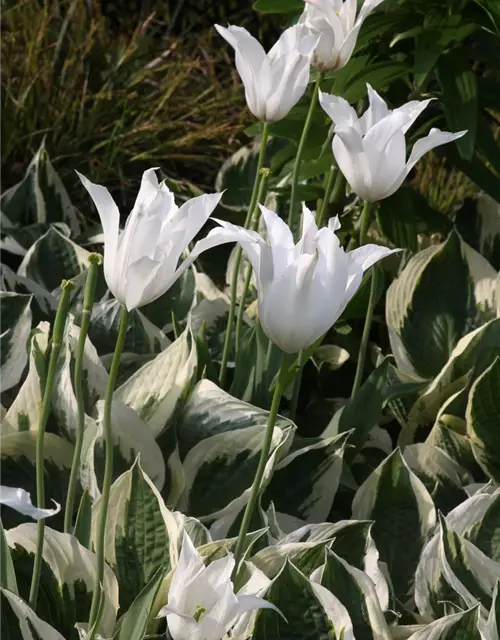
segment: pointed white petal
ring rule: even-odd
[[[407,163],[406,164],[406,174],[408,173],[424,154],[436,147],[456,140],[464,136],[468,131],[463,131],[455,133],[441,131],[437,128],[433,128],[426,137],[419,140],[415,143]]]
[[[352,264],[354,264],[364,272],[373,265],[380,260],[391,254],[401,251],[401,249],[389,249],[389,248],[373,244],[368,244],[351,251],[346,254]]]
[[[336,126],[341,128],[358,127],[358,118],[356,113],[352,106],[342,97],[332,95],[319,91],[319,101],[322,108],[332,120]]]
[[[61,509],[60,505],[54,501],[53,501],[56,507],[52,509],[47,509],[37,508],[32,504],[30,494],[22,488],[15,488],[2,485],[0,487],[0,504],[10,507],[22,514],[38,520],[57,514]]]

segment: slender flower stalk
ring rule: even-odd
[[[355,377],[351,393],[351,399],[353,398],[361,385],[366,357],[366,354],[373,317],[379,281],[379,270],[375,264],[371,273],[371,281],[370,294],[360,346],[357,363]],[[366,243],[368,230],[370,225],[372,212],[375,204],[365,201],[361,217],[360,230],[360,247]]]
[[[44,441],[45,431],[51,408],[51,400],[58,358],[61,349],[65,327],[70,305],[70,293],[75,284],[70,281],[62,281],[61,286],[61,294],[53,328],[49,362],[44,390],[37,434],[36,451],[36,471],[37,505],[38,509],[45,509],[44,463]],[[29,599],[29,603],[32,609],[36,609],[42,564],[45,523],[44,519],[39,519],[37,527],[37,541]]]
[[[253,268],[250,262],[247,266],[244,283],[237,314],[235,334],[235,353],[238,354],[239,349],[241,342],[241,336],[245,303],[253,272]],[[266,197],[268,180],[269,178],[269,169],[263,168],[261,171],[259,190],[257,202],[264,202]],[[253,231],[257,231],[260,218],[260,208],[255,210],[251,228]]]
[[[270,454],[273,432],[277,417],[281,398],[284,391],[288,369],[288,359],[283,353],[281,363],[265,430],[264,439],[258,466],[254,479],[249,497],[242,520],[234,553],[235,561],[234,575],[236,575],[244,553],[245,539],[259,496],[266,465]]]
[[[240,246],[238,246],[235,253],[235,262],[232,276],[230,294],[230,306],[224,343],[221,365],[219,375],[219,383],[221,387],[224,387],[226,377],[231,341],[238,291],[238,281],[239,273],[242,257],[242,251]],[[245,221],[245,229],[249,228],[258,199],[259,186],[261,178],[261,170],[263,166],[269,130],[269,126],[266,122],[262,122],[262,127],[260,147],[257,165],[257,169],[250,202]]]
[[[292,174],[290,205],[288,220],[288,226],[293,230],[293,226],[295,215],[295,211],[297,207],[297,191],[298,183],[301,161],[310,128],[312,123],[312,119],[317,102],[321,81],[323,77],[323,72],[318,71],[308,111],[302,132],[298,147]]]
[[[101,584],[103,580],[105,559],[104,546],[107,516],[113,472],[113,444],[111,415],[113,394],[117,377],[120,359],[125,341],[129,313],[123,304],[119,330],[109,374],[104,403],[103,420],[103,427],[105,446],[105,467],[100,506],[96,545],[96,571],[92,602],[90,614],[89,629],[93,626],[99,611],[101,592]]]
[[[76,439],[65,507],[64,528],[64,533],[72,533],[72,519],[77,480],[84,435],[85,413],[82,376],[83,370],[84,351],[95,294],[99,267],[102,263],[102,257],[96,253],[91,253],[88,259],[89,263],[84,293],[82,317],[75,360],[74,387],[78,410],[77,421]]]

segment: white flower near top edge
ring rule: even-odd
[[[369,107],[360,118],[352,106],[343,98],[320,92],[319,98],[321,106],[333,121],[335,125],[332,147],[336,161],[352,190],[362,199],[372,202],[389,197],[400,187],[410,171],[425,153],[436,147],[458,139],[467,133],[464,131],[453,133],[432,128],[427,136],[418,140],[414,145],[407,161],[406,156],[406,133],[431,100],[413,101],[391,111],[385,102],[368,84]]]
[[[53,501],[56,507],[51,509],[45,509],[36,507],[32,504],[30,494],[22,488],[17,488],[0,485],[0,504],[7,506],[17,511],[22,514],[37,520],[52,516],[58,513],[61,508],[59,504]]]
[[[237,70],[244,85],[247,105],[251,112],[261,121],[270,122],[284,118],[300,99],[306,90],[309,79],[311,56],[320,36],[305,25],[295,25],[285,30],[275,44],[267,54],[260,43],[244,28],[236,26],[223,27],[215,24],[218,33],[235,49],[235,61]]]
[[[178,563],[169,588],[167,605],[160,610],[158,617],[166,617],[169,632],[174,640],[221,640],[234,625],[242,614],[255,609],[276,607],[256,596],[235,594],[231,577],[235,564],[234,556],[230,554],[213,562],[206,567],[201,556],[188,536],[185,532]]]
[[[94,201],[103,227],[104,243],[104,275],[110,291],[129,311],[153,301],[165,293],[175,282],[198,255],[195,251],[178,266],[182,254],[204,225],[222,197],[221,193],[202,195],[189,200],[179,207],[175,204],[174,195],[164,182],[159,183],[154,168],[144,171],[139,192],[134,206],[127,220],[123,232],[119,230],[120,216],[118,208],[109,192],[105,187],[93,183],[78,173],[80,179]]]
[[[330,219],[328,227],[319,229],[310,210],[303,205],[302,232],[300,240],[295,245],[290,227],[275,213],[259,204],[265,222],[269,244],[256,232],[246,230],[221,220],[216,220],[222,227],[207,234],[206,243],[239,242],[251,263],[256,275],[260,325],[270,340],[286,353],[295,353],[310,346],[333,326],[360,285],[364,271],[381,259],[400,249],[393,250],[370,243],[346,254],[335,233],[341,226],[337,218]]]
[[[305,7],[299,21],[300,23],[310,27],[320,34],[319,40],[313,55],[312,64],[320,70],[340,69],[348,62],[354,50],[360,29],[365,19],[383,0],[365,0],[357,16],[357,0],[305,0]]]

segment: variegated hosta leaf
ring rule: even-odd
[[[1,425],[2,434],[28,430],[37,431],[39,421],[43,389],[45,382],[46,369],[45,356],[48,344],[50,325],[46,322],[41,322],[32,334],[29,355],[29,368],[28,373],[14,401],[3,418]]]
[[[20,486],[32,496],[36,496],[36,455],[37,433],[32,431],[23,431],[0,436],[1,462],[0,472],[1,484],[12,487]],[[61,505],[65,503],[70,472],[73,456],[73,445],[55,434],[47,433],[44,440],[44,473],[45,491],[47,499],[51,498]],[[5,528],[13,527],[29,519],[13,510],[2,510],[2,520]],[[63,521],[63,513],[51,517],[50,525],[57,528]]]
[[[328,518],[338,487],[343,464],[343,446],[347,434],[341,434],[335,438],[311,439],[299,439],[294,443],[293,448],[276,466],[273,476],[264,496],[264,501],[272,500],[278,511],[298,517],[308,523],[323,522]]]
[[[4,264],[0,264],[0,289],[17,293],[24,294],[33,295],[34,300],[31,307],[35,324],[45,319],[55,313],[57,306],[57,299],[43,287],[31,279],[16,274],[11,268]]]
[[[118,478],[111,487],[109,507],[108,506],[105,540],[105,559],[115,572],[119,584],[120,606],[126,610],[144,587],[148,584],[160,567],[164,568],[166,572],[178,562],[178,540],[181,530],[175,517],[167,508],[156,487],[140,466],[137,458],[132,467]],[[101,500],[97,499],[92,508],[92,541],[95,545],[101,508]]]
[[[118,335],[121,312],[121,304],[115,298],[97,303],[93,307],[89,330],[89,337],[100,356],[113,353]],[[124,347],[124,351],[139,354],[159,353],[169,345],[170,341],[158,327],[149,321],[140,310],[134,309],[129,315]]]
[[[482,628],[483,636],[482,640],[500,640],[500,582],[497,580],[494,591],[490,611],[486,622]]]
[[[284,617],[280,616],[275,610],[262,609],[257,612],[252,636],[253,640],[283,640],[291,638],[299,638],[303,640],[329,640],[333,637],[345,640],[355,640],[352,624],[348,611],[334,595],[324,587],[312,581],[291,563],[287,561],[280,572],[263,592],[261,596],[278,608]]]
[[[41,618],[54,626],[66,639],[73,636],[75,623],[88,619],[94,585],[96,566],[96,555],[82,546],[73,535],[61,533],[47,526],[45,530],[40,590],[46,597],[39,598],[37,612]],[[6,537],[10,547],[22,598],[28,600],[37,536],[37,524],[27,523],[6,531]],[[111,636],[115,622],[118,606],[118,585],[114,573],[109,567],[105,565],[103,583],[104,605],[99,631],[104,636]]]
[[[216,177],[215,186],[216,191],[222,191],[227,189],[227,198],[224,199],[224,207],[232,211],[244,213],[246,212],[250,203],[251,195],[256,173],[259,150],[259,143],[254,141],[251,145],[241,147],[226,160],[221,167]]]
[[[373,535],[381,560],[387,564],[396,600],[403,606],[408,600],[420,554],[429,534],[436,522],[436,515],[432,498],[422,482],[410,469],[398,449],[386,459],[370,475],[358,490],[354,498],[352,508],[353,518],[363,520],[374,520]]]
[[[6,251],[19,256],[24,257],[32,245],[53,226],[66,237],[70,238],[71,231],[67,224],[59,222],[55,222],[50,224],[46,223],[37,223],[17,228],[8,228],[7,233],[3,234],[0,240],[0,251]]]
[[[63,279],[70,279],[79,275],[87,269],[89,252],[78,245],[52,226],[42,237],[33,244],[27,252],[18,270],[18,274],[32,279],[50,292],[57,290]]]
[[[203,440],[191,449],[183,462],[186,484],[182,510],[202,520],[214,520],[230,516],[227,523],[228,529],[246,504],[258,464],[264,439],[265,425],[261,425],[219,433]],[[290,445],[294,429],[290,427],[285,429],[276,426],[273,431],[271,450],[271,454],[267,462],[263,480],[263,486],[267,485],[277,462],[286,452]]]
[[[500,482],[500,432],[499,428],[500,422],[500,355],[493,362],[475,381],[470,391],[467,412],[467,434],[471,440],[472,450],[477,461],[485,473],[496,482]]]
[[[188,328],[179,338],[151,361],[144,365],[115,391],[115,396],[136,411],[141,418],[147,424],[154,436],[158,437],[168,424],[173,415],[181,395],[194,376],[197,362],[196,346]]]
[[[33,223],[58,222],[66,222],[75,236],[79,233],[80,226],[75,209],[59,176],[53,167],[43,140],[38,150],[27,169],[23,180],[7,190],[1,195],[0,204],[2,212],[2,221],[5,226],[21,226]]]
[[[260,408],[242,401],[230,395],[208,380],[203,379],[195,387],[181,413],[177,426],[180,453],[182,458],[196,445],[208,438],[215,435],[247,428],[253,426],[259,426],[264,427],[267,421],[268,412]],[[289,427],[292,422],[279,416],[275,425],[281,428]]]
[[[330,548],[334,540],[329,540],[311,541],[295,543],[282,543],[264,548],[250,558],[251,562],[270,579],[275,578],[288,560],[296,567],[309,576],[318,568],[322,566],[325,560],[325,548]]]
[[[353,625],[354,637],[358,640],[391,640],[391,635],[382,610],[374,584],[367,574],[352,566],[331,550],[326,548],[325,563],[314,572],[310,579],[318,582],[336,596],[348,611]]]
[[[500,204],[487,194],[481,193],[477,199],[476,206],[465,206],[457,212],[457,216],[455,222],[457,228],[468,243],[480,252],[492,265],[496,269],[500,269]]]
[[[431,623],[418,631],[409,636],[408,640],[490,640],[481,636],[478,625],[478,608],[474,607],[469,610],[445,616],[436,621]]]
[[[8,634],[6,638],[19,638],[19,640],[38,640],[43,638],[43,640],[66,640],[56,629],[40,618],[36,614],[27,603],[17,595],[0,586],[1,597],[2,625],[2,630]]]
[[[500,317],[487,323],[461,338],[453,350],[447,363],[412,408],[408,420],[399,437],[399,442],[402,446],[412,443],[416,432],[421,428],[428,428],[432,426],[442,404],[454,394],[464,389],[471,375],[478,376],[489,367],[496,356],[500,356]]]
[[[2,326],[0,338],[0,376],[2,393],[16,385],[20,380],[28,360],[26,345],[31,329],[32,318],[31,305],[33,296],[4,291],[0,291],[0,311],[2,319]]]
[[[386,302],[386,317],[392,349],[399,369],[420,378],[431,378],[437,375],[449,359],[453,348],[461,338],[484,321],[495,317],[494,298],[496,272],[486,260],[463,241],[457,232],[453,231],[442,245],[429,247],[412,257],[401,274],[389,287]]]

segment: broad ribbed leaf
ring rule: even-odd
[[[461,612],[446,616],[426,626],[421,630],[411,635],[407,640],[483,640],[478,628],[478,608],[475,607],[467,611]]]
[[[3,640],[66,640],[56,629],[38,617],[25,601],[16,594],[4,587],[0,587],[1,597],[2,623],[2,636]]]
[[[32,320],[31,304],[33,296],[4,291],[0,291],[0,311],[2,319],[2,329],[0,339],[0,375],[2,392],[16,385],[20,380],[26,366],[28,359],[26,344],[29,338]]]

